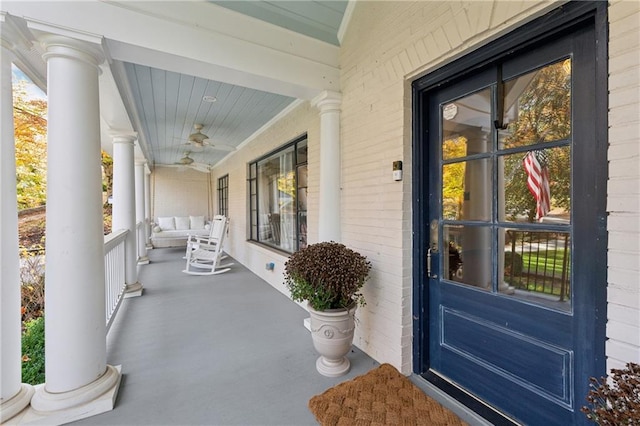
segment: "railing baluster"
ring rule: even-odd
[[[105,249],[105,309],[107,330],[109,330],[123,297],[125,287],[124,270],[125,266],[124,243],[128,230],[120,230],[105,236]]]

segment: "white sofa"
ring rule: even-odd
[[[206,221],[204,216],[167,216],[157,218],[153,225],[151,237],[151,242],[154,248],[173,247],[177,247],[186,246],[187,239],[189,235],[202,236],[209,236],[210,225]]]

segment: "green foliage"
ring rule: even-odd
[[[22,382],[34,385],[44,383],[45,379],[45,339],[44,326],[45,328],[44,316],[25,322],[25,330],[22,336]]]
[[[344,308],[356,302],[364,306],[364,297],[359,291],[364,284],[370,271],[371,265],[365,257],[341,244],[334,242],[324,242],[311,245],[293,254],[285,264],[285,283],[290,291],[292,299],[299,302],[307,300],[312,308],[316,310],[322,310]]]
[[[612,369],[611,385],[604,376],[599,380],[590,377],[591,389],[587,397],[589,405],[580,408],[588,419],[600,425],[618,426],[623,425],[640,425],[640,365],[631,362],[626,364],[626,369]]]

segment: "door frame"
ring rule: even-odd
[[[413,151],[412,156],[413,175],[412,180],[413,236],[413,370],[469,408],[496,424],[512,423],[509,419],[493,408],[430,370],[430,362],[428,350],[429,334],[429,293],[425,283],[429,234],[422,218],[427,217],[430,204],[428,182],[429,149],[421,142],[428,139],[428,121],[423,118],[428,116],[427,94],[430,90],[466,77],[496,61],[541,44],[548,40],[574,31],[576,27],[593,24],[596,40],[596,59],[595,72],[596,90],[594,98],[596,138],[595,157],[603,159],[593,166],[594,180],[596,187],[593,203],[597,210],[596,243],[591,247],[593,263],[593,280],[600,284],[594,291],[591,301],[598,310],[594,323],[587,325],[594,329],[595,337],[590,355],[594,358],[600,375],[606,375],[605,341],[606,337],[607,243],[606,220],[607,177],[608,173],[607,156],[608,132],[608,35],[607,2],[569,2],[503,36],[496,40],[412,82]]]

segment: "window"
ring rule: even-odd
[[[249,205],[250,239],[282,250],[291,253],[305,247],[307,242],[307,139],[306,135],[294,141],[256,161],[249,164],[248,190],[249,194]]]
[[[218,184],[217,188],[218,194],[218,214],[228,217],[228,194],[229,178],[228,174],[218,179]]]

